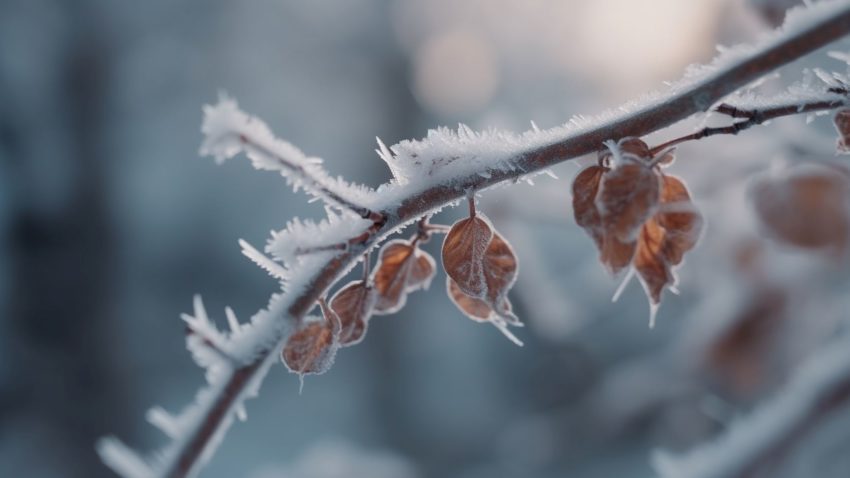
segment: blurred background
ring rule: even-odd
[[[688,64],[709,61],[720,45],[751,41],[777,24],[792,1],[696,0],[351,0],[330,2],[281,0],[220,1],[0,0],[0,477],[112,477],[93,452],[95,439],[110,432],[147,451],[166,439],[143,419],[152,404],[178,411],[191,400],[204,379],[186,351],[179,313],[190,311],[192,294],[202,294],[211,313],[221,319],[228,304],[244,319],[266,304],[277,283],[239,253],[239,237],[259,246],[291,217],[320,218],[323,208],[288,190],[279,176],[255,171],[239,159],[219,167],[199,156],[201,107],[225,91],[306,153],[324,158],[329,171],[374,187],[390,178],[374,151],[376,135],[388,144],[424,136],[428,128],[465,122],[474,129],[494,127],[518,131],[561,124],[574,114],[594,114],[680,77]],[[569,193],[575,162],[554,168],[559,178],[485,193],[482,207],[517,250],[522,266],[512,299],[527,327],[518,332],[526,347],[510,344],[495,329],[468,321],[446,299],[440,275],[429,292],[413,294],[400,314],[375,319],[363,344],[342,351],[328,374],[308,378],[300,396],[297,376],[273,367],[258,398],[248,403],[249,420],[235,425],[202,475],[209,478],[438,477],[651,477],[650,454],[653,449],[687,450],[722,431],[730,420],[776,391],[798,364],[841,326],[849,311],[847,257],[802,252],[765,241],[746,199],[750,174],[798,160],[832,160],[835,140],[829,117],[782,119],[734,138],[715,138],[682,146],[672,172],[685,178],[709,225],[701,243],[679,271],[681,295],[666,294],[654,331],[649,329],[647,299],[635,281],[616,304],[610,300],[618,284],[604,273],[591,240],[573,223]],[[815,431],[774,476],[844,476],[850,464],[850,426],[833,426]],[[802,78],[802,67],[847,68],[819,51],[761,86],[768,93]],[[652,136],[660,141],[699,127],[704,117]],[[448,210],[434,220],[451,224],[463,211]],[[850,42],[829,47],[848,52]],[[439,239],[426,246],[436,256]]]

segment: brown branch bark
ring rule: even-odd
[[[341,276],[350,269],[365,251],[409,222],[466,196],[468,192],[482,189],[601,149],[604,141],[630,136],[642,136],[668,126],[698,112],[705,111],[728,94],[770,72],[847,34],[850,30],[850,5],[831,18],[812,24],[768,48],[724,69],[663,102],[623,116],[602,126],[569,137],[518,156],[511,171],[495,171],[487,178],[474,174],[420,191],[403,200],[399,206],[375,213],[383,222],[376,221],[375,232],[364,243],[352,245],[317,270],[302,294],[294,298],[281,320],[300,320]],[[213,439],[227,423],[238,400],[272,354],[276,354],[286,332],[281,332],[252,364],[233,370],[220,388],[212,406],[205,411],[203,422],[182,445],[163,476],[178,478],[192,475],[198,471],[201,459]]]

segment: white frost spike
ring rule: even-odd
[[[247,412],[243,402],[239,404],[234,407],[234,412],[236,416],[240,421],[245,422],[247,419]]]
[[[385,144],[379,137],[375,137],[379,147],[376,151],[381,159],[386,163],[390,170],[393,177],[396,181],[400,181],[402,176],[401,175],[398,167],[395,163],[393,155],[389,148]]]
[[[847,52],[834,51],[830,51],[826,54],[830,57],[835,59],[846,63],[850,66],[850,54],[846,53]]]
[[[614,294],[611,299],[613,303],[616,303],[619,299],[629,283],[630,283],[632,279],[635,275],[635,270],[632,266],[628,271],[626,275],[616,290]]]
[[[231,307],[225,307],[225,314],[232,334],[237,334],[241,330],[241,326],[234,312]]]
[[[182,313],[181,317],[186,323],[191,332],[186,338],[187,349],[190,351],[195,362],[204,369],[208,382],[213,383],[232,366],[236,360],[229,347],[231,342],[227,336],[219,331],[215,325],[210,321],[205,310],[200,296],[196,295],[194,299],[194,316]]]
[[[215,347],[220,347],[226,342],[226,338],[215,326],[209,319],[200,295],[194,295],[193,300],[194,316],[186,314],[181,314],[181,318],[184,320],[191,331],[210,343]]]
[[[650,329],[654,329],[656,322],[656,318],[660,305],[661,304],[650,302],[649,308],[650,306],[649,327]]]
[[[812,71],[821,81],[830,86],[841,86],[835,79],[832,74],[820,68],[814,68]]]
[[[266,256],[252,246],[246,241],[242,239],[239,239],[239,244],[242,249],[242,253],[256,264],[267,272],[272,276],[283,282],[287,280],[288,273],[285,267]]]
[[[149,423],[158,428],[170,438],[175,439],[179,434],[180,428],[176,419],[161,407],[157,406],[148,410],[146,417]]]
[[[153,478],[158,476],[153,467],[143,458],[115,437],[107,437],[99,440],[96,445],[96,449],[102,461],[111,469],[124,478]]]
[[[520,347],[524,346],[523,342],[519,339],[509,330],[507,321],[500,317],[496,317],[489,321],[489,322],[495,326],[502,334],[512,342]]]
[[[193,296],[193,306],[194,318],[201,323],[209,324],[209,317],[205,309],[202,298],[198,293]]]

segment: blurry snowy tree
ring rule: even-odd
[[[818,68],[804,71],[803,78],[780,93],[761,94],[758,83],[775,69],[850,33],[850,2],[833,0],[791,11],[781,28],[755,46],[724,50],[708,67],[694,68],[665,92],[648,96],[592,119],[575,118],[564,126],[517,135],[493,130],[477,133],[466,127],[432,130],[424,141],[402,141],[389,149],[379,140],[378,154],[391,169],[393,180],[375,190],[330,176],[316,159],[274,136],[263,122],[240,111],[234,101],[224,96],[204,112],[202,153],[221,161],[244,152],[256,168],[279,172],[296,191],[301,189],[326,204],[327,218],[317,223],[295,219],[271,238],[263,254],[243,240],[243,253],[279,281],[283,291],[273,296],[268,307],[244,324],[227,308],[228,333],[217,330],[197,296],[193,314],[184,316],[189,329],[188,346],[199,365],[206,369],[209,386],[200,391],[195,404],[176,417],[157,407],[147,417],[174,441],[152,459],[143,459],[112,438],[98,446],[105,462],[126,477],[195,475],[212,454],[235,416],[245,420],[245,399],[255,396],[268,369],[280,356],[289,369],[301,375],[325,373],[341,348],[363,341],[372,316],[400,311],[411,292],[428,287],[436,271],[435,260],[418,246],[443,233],[442,259],[448,296],[471,319],[493,325],[513,342],[523,344],[508,328],[522,325],[507,294],[517,280],[518,262],[515,251],[477,206],[477,193],[505,181],[530,180],[557,163],[599,151],[597,163],[582,170],[573,182],[573,207],[577,224],[588,233],[599,250],[601,263],[614,275],[625,274],[615,300],[635,275],[641,281],[651,305],[651,328],[665,289],[677,290],[675,270],[702,236],[704,220],[683,180],[666,172],[675,160],[675,145],[718,135],[733,135],[782,116],[837,111],[838,151],[847,153],[850,129],[850,78]],[[750,476],[774,468],[781,456],[824,417],[850,399],[850,348],[843,337],[812,357],[779,398],[730,428],[727,438],[680,458],[659,452],[655,463],[663,476]],[[840,257],[847,252],[850,229],[850,169],[835,161],[807,161],[773,168],[746,187],[762,229],[779,243]],[[775,330],[762,323],[794,306],[792,291],[781,283],[749,290],[737,283],[723,306],[740,316],[703,347],[708,367],[736,393],[744,393],[768,376],[758,358],[739,354],[770,345]],[[726,125],[709,125],[651,146],[641,138],[701,112],[712,112],[704,121],[728,117]],[[750,244],[731,254],[741,276],[765,274],[760,245]],[[430,216],[465,198],[469,215],[449,227],[430,223]],[[362,277],[343,286],[327,301],[327,291],[362,261]],[[417,227],[410,239],[383,241],[412,223]],[[831,56],[847,64],[848,54],[834,51]],[[379,248],[377,263],[372,268],[370,251]]]

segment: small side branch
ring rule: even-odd
[[[725,103],[718,106],[715,111],[733,118],[744,119],[727,126],[719,127],[707,127],[695,132],[663,143],[651,149],[651,153],[655,155],[671,147],[684,142],[698,140],[712,136],[724,134],[736,135],[740,132],[773,119],[791,115],[836,109],[848,105],[848,99],[834,99],[830,100],[813,101],[809,103],[784,105],[762,109],[741,109]]]
[[[287,170],[302,182],[301,186],[314,191],[320,197],[342,208],[347,209],[357,214],[361,217],[379,223],[384,221],[384,216],[379,213],[346,198],[343,192],[339,191],[333,186],[310,172],[305,165],[289,160],[285,157],[277,154],[270,149],[254,141],[248,135],[240,134],[239,139],[248,153],[260,154],[269,158],[276,162],[281,170]]]
[[[303,188],[319,198],[342,209],[349,210],[364,218],[379,224],[385,222],[385,217],[354,199],[358,194],[367,194],[369,190],[361,186],[355,186],[330,177],[321,166],[321,159],[306,156],[300,149],[285,141],[276,138],[264,122],[241,111],[233,99],[222,96],[217,104],[205,107],[202,128],[205,138],[200,149],[201,155],[210,155],[220,162],[230,158],[242,151],[246,153],[256,169],[279,171],[295,189]]]

